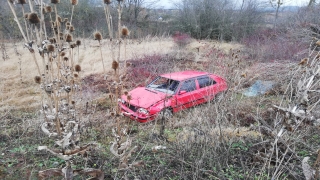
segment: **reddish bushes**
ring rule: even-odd
[[[301,55],[303,55],[298,53],[308,48],[308,43],[303,41],[292,32],[288,30],[284,31],[278,31],[271,29],[261,29],[252,35],[242,40],[242,43],[246,45],[250,50],[251,58],[257,60],[269,61],[278,60],[297,60],[301,59]]]
[[[189,35],[184,33],[182,33],[178,31],[174,33],[173,38],[174,42],[181,48],[184,47],[189,44],[191,40]]]

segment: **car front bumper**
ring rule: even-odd
[[[133,120],[141,123],[145,123],[151,121],[155,119],[155,115],[147,115],[136,112],[132,110],[124,104],[120,102],[119,105],[121,109],[121,111],[123,115],[128,117]]]

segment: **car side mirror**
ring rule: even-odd
[[[181,95],[187,93],[187,91],[183,90],[181,91],[179,91],[179,95]]]

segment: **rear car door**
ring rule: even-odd
[[[219,90],[217,84],[215,80],[208,76],[200,76],[202,77],[198,77],[197,79],[199,87],[199,89],[198,91],[200,95],[198,100],[200,105],[201,102],[202,103],[206,102],[214,98],[214,97]]]

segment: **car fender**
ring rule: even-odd
[[[171,102],[172,104],[172,99],[170,98],[165,99],[167,100],[163,100],[159,101],[151,106],[149,110],[150,112],[150,114],[155,114],[159,113],[162,109],[167,108],[172,108]]]

